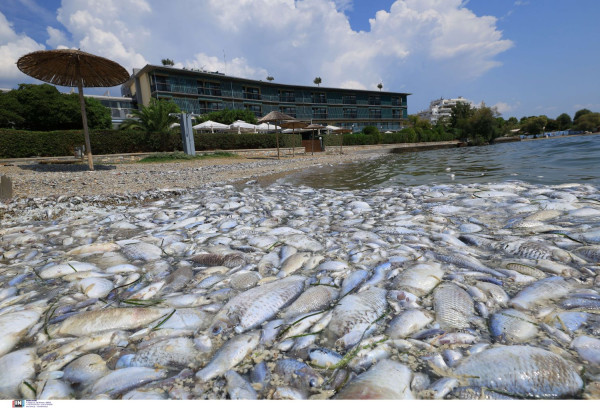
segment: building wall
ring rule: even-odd
[[[143,105],[147,105],[151,98],[170,98],[184,111],[196,114],[203,114],[224,109],[250,109],[259,118],[273,110],[277,110],[302,120],[348,127],[357,131],[368,125],[374,125],[384,130],[396,130],[401,128],[407,116],[407,93],[401,93],[341,89],[335,88],[299,86],[251,80],[226,76],[222,74],[157,66],[146,66],[135,74],[123,88],[123,92],[132,95]]]

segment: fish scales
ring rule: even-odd
[[[374,323],[385,311],[387,306],[386,295],[387,291],[380,288],[372,287],[362,292],[344,297],[334,309],[331,321],[327,328],[328,332],[330,333],[347,348],[359,342],[364,335],[367,335],[376,328]]]
[[[398,362],[386,359],[379,362],[365,372],[356,377],[343,388],[335,397],[335,399],[350,399],[354,400],[369,399],[381,399],[385,400],[400,399],[414,399],[414,395],[410,386],[413,375],[410,369],[406,366]]]
[[[573,396],[582,390],[583,382],[573,365],[558,355],[543,349],[535,347],[514,345],[488,349],[467,358],[453,372],[473,386],[485,387],[491,390],[522,397],[543,398],[553,398]]]
[[[464,290],[456,285],[451,283],[444,283],[436,288],[434,292],[434,308],[436,316],[436,321],[444,328],[464,329],[469,327],[474,313],[474,302],[470,295]]]
[[[155,321],[169,313],[170,309],[142,308],[113,308],[83,312],[64,320],[56,332],[61,335],[84,336],[90,334],[110,330],[126,330],[139,328]]]
[[[286,319],[306,313],[321,310],[331,305],[332,302],[337,299],[339,293],[338,289],[330,286],[322,285],[317,285],[309,288],[305,291],[289,306],[284,310],[282,317]]]
[[[305,278],[301,276],[292,276],[283,279],[250,289],[238,295],[229,301],[214,318],[210,329],[213,334],[218,334],[224,329],[235,327],[236,331],[243,332],[255,327],[274,316],[283,308],[295,300],[304,289]]]

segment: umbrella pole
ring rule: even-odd
[[[94,169],[89,134],[85,104],[83,93],[82,79],[80,74],[79,65],[77,65],[78,69],[79,80],[78,84],[79,100],[80,98],[81,111],[83,126],[88,163],[89,170],[93,171]]]
[[[293,129],[292,134],[292,156],[295,157],[295,149],[294,151],[295,143],[295,138],[294,136],[295,128],[293,125],[292,131]]]
[[[279,142],[278,138],[279,134],[279,133],[276,128],[276,140],[277,152],[277,156],[278,160],[280,159]],[[277,128],[277,123],[276,126]]]

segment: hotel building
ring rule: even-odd
[[[401,129],[407,116],[407,93],[345,89],[324,87],[291,85],[233,77],[216,72],[175,68],[167,66],[146,65],[143,69],[135,69],[131,77],[122,87],[122,97],[132,97],[140,107],[147,106],[152,98],[160,99],[165,98],[170,99],[186,112],[196,114],[203,114],[224,109],[247,109],[253,112],[257,118],[276,110],[303,121],[354,129],[354,133],[369,125],[374,125],[382,131]]]

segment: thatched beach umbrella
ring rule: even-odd
[[[314,155],[314,134],[315,130],[319,130],[325,128],[325,126],[317,124],[312,124],[312,123],[305,128],[311,130],[311,155]]]
[[[296,120],[296,119],[288,115],[282,113],[278,111],[272,111],[266,115],[262,118],[258,120],[258,124],[269,122],[275,123],[276,129],[281,126],[282,121]],[[278,159],[280,158],[279,143],[278,135],[279,137],[279,133],[277,130],[276,135],[277,155]]]
[[[307,127],[308,125],[307,123],[299,121],[299,120],[294,119],[292,120],[287,120],[282,122],[281,125],[282,128],[292,129],[292,134],[295,133],[296,128],[297,129],[303,129]],[[295,157],[295,149],[294,142],[292,142],[292,156]]]
[[[42,81],[57,85],[71,87],[77,86],[78,88],[89,169],[94,171],[83,91],[83,87],[112,87],[123,83],[129,79],[126,69],[117,63],[105,58],[74,49],[59,49],[61,50],[38,51],[22,56],[17,62],[18,68],[26,74]]]

